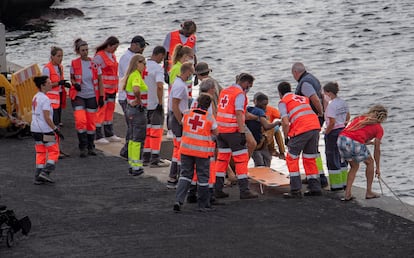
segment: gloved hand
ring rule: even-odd
[[[240,133],[241,140],[240,144],[244,146],[246,143],[246,137],[245,133]]]
[[[290,138],[289,140],[289,137],[286,137],[284,140],[285,145],[287,146],[289,142]]]
[[[158,104],[156,108],[156,110],[162,112],[163,114],[163,106],[160,104]]]
[[[71,87],[71,83],[69,81],[65,80],[60,80],[58,83],[58,85],[63,86],[67,88],[70,88]]]
[[[81,85],[79,83],[75,83],[74,86],[77,91],[81,91]]]
[[[63,135],[60,131],[59,128],[55,128],[57,129],[54,129],[55,134],[62,140],[64,140],[64,136]]]
[[[168,72],[164,72],[164,79],[165,83],[169,84],[169,76]]]
[[[102,96],[100,96],[98,101],[98,105],[99,107],[103,107],[104,105],[104,97]]]

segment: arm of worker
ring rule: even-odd
[[[163,84],[164,86],[163,82],[157,82],[157,96],[159,105],[163,105]]]
[[[133,86],[132,89],[133,87],[133,91],[135,98],[135,100],[130,104],[133,106],[141,105],[142,104],[141,101],[141,96],[140,87],[138,86]]]
[[[50,111],[48,110],[43,110],[43,115],[45,120],[49,127],[53,130],[55,130],[56,126],[53,122],[50,117]]]
[[[177,98],[173,98],[172,101],[172,109],[174,116],[177,120],[180,125],[182,124],[182,114],[179,108],[179,106],[181,99]]]
[[[265,118],[267,117],[260,117],[260,121],[262,126],[263,126],[264,130],[268,130],[273,128],[278,125],[279,125],[280,127],[281,123],[280,121],[275,121],[271,123]]]
[[[323,110],[322,105],[319,98],[316,94],[314,94],[309,97],[309,98],[314,107],[316,108],[318,113],[317,115],[321,117],[322,115],[323,117]]]
[[[246,111],[245,118],[247,120],[258,120],[259,118],[259,116],[258,116]]]
[[[322,104],[317,94],[317,93],[313,87],[310,83],[304,82],[302,86],[302,91],[303,95],[309,98],[313,106],[315,106],[316,109],[318,113],[317,115],[319,116],[323,116],[323,109]]]
[[[327,126],[325,130],[325,134],[329,134],[332,130],[335,124],[336,120],[335,118],[329,117],[328,118]]]
[[[344,123],[345,127],[346,127],[350,120],[350,114],[351,113],[347,112],[346,116],[345,125]]]
[[[235,106],[236,120],[239,128],[239,132],[241,133],[245,133],[245,112],[245,106],[246,96],[243,94],[238,94],[235,101]]]

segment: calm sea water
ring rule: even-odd
[[[381,168],[383,180],[405,201],[414,205],[414,179],[412,155],[414,151],[414,141],[412,137],[414,127],[413,74],[414,58],[414,3],[410,0],[389,1],[343,0],[321,1],[290,1],[272,0],[250,1],[203,0],[171,1],[161,0],[145,1],[69,0],[55,3],[55,8],[75,7],[85,12],[85,17],[69,17],[51,22],[51,30],[47,32],[28,32],[22,37],[23,31],[6,32],[8,59],[23,66],[35,63],[42,65],[48,61],[51,45],[61,46],[65,51],[64,64],[68,68],[71,59],[75,57],[72,45],[75,38],[80,37],[89,42],[90,48],[95,47],[111,35],[117,36],[122,42],[116,53],[119,58],[128,47],[130,39],[137,34],[143,35],[151,44],[144,54],[149,55],[155,45],[161,44],[167,32],[178,29],[182,19],[194,19],[198,26],[198,59],[209,63],[213,70],[213,76],[224,85],[232,83],[237,73],[250,72],[257,78],[249,96],[260,90],[269,95],[271,104],[276,105],[279,100],[276,87],[280,81],[286,80],[296,85],[290,73],[292,62],[302,61],[310,72],[317,76],[323,84],[335,79],[340,85],[339,96],[348,101],[352,116],[365,112],[371,104],[383,104],[389,108],[389,120],[384,124],[385,134],[382,144]],[[363,170],[366,166],[362,165],[355,184],[364,187],[365,181]],[[374,182],[374,190],[379,191],[379,185]],[[388,189],[384,188],[385,194],[392,195]]]

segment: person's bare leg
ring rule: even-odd
[[[366,165],[366,171],[365,171],[367,183],[366,192],[366,197],[367,199],[379,197],[377,196],[379,195],[373,192],[372,191],[372,185],[374,178],[374,161],[372,157],[371,156],[366,160],[364,162]]]
[[[251,155],[256,148],[257,144],[255,139],[251,133],[246,133],[246,144],[248,149],[249,157],[251,157]]]
[[[345,192],[345,200],[352,198],[352,191],[351,193],[352,185],[353,183],[357,172],[359,168],[359,163],[353,160],[351,161],[349,161],[350,167],[350,169],[348,173],[347,184],[347,186]]]

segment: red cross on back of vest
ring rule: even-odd
[[[229,102],[229,100],[228,95],[223,95],[225,96],[221,98],[220,103],[222,109],[224,109],[227,105]]]
[[[190,118],[189,117],[188,124],[190,125],[190,129],[193,131],[197,131],[198,127],[204,127],[204,125],[205,121],[201,119],[201,116],[197,114],[194,114],[194,116]]]

